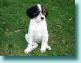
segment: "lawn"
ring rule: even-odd
[[[75,18],[75,1],[73,0],[0,0],[0,55],[9,56],[75,56],[76,54],[76,42],[75,37],[76,39],[75,35],[76,31]],[[32,52],[28,54],[25,54],[24,51],[25,47],[26,49],[27,44],[25,38],[26,37],[24,37],[28,30],[29,23],[29,19],[27,15],[26,17],[26,10],[33,5],[37,4],[38,3],[39,3],[45,6],[48,10],[49,14],[47,18],[48,29],[49,33],[49,44],[52,48],[52,50],[50,51],[46,51],[45,53],[41,53],[40,50],[40,43],[38,47],[39,48],[37,48]]]

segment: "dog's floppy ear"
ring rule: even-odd
[[[27,9],[26,13],[28,17],[32,19],[34,17],[33,12],[33,7],[32,7],[28,9]]]
[[[40,13],[37,11],[38,9],[36,5],[34,6],[33,6],[27,10],[27,15],[30,17],[28,18],[32,18],[31,19],[35,17]]]
[[[43,5],[42,7],[42,11],[46,18],[48,15],[48,11]]]

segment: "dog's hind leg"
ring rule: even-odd
[[[25,38],[28,43],[29,39],[28,34],[26,34],[25,37]]]
[[[47,50],[51,50],[51,48],[48,44],[46,47]]]
[[[26,53],[28,53],[32,51],[32,42],[30,43],[29,39],[29,35],[27,34],[26,33],[25,38],[28,43],[28,44],[27,48],[23,51]]]

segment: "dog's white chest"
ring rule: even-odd
[[[42,23],[38,23],[34,25],[34,28],[33,33],[34,31],[33,36],[34,40],[36,40],[36,42],[42,41],[43,35],[44,37],[45,30],[44,29],[44,25]]]
[[[42,22],[44,21],[38,23],[34,22],[31,22],[29,28],[29,32],[30,32],[32,36],[34,41],[37,42],[43,41],[42,40],[43,38],[47,32],[47,29],[46,22]]]

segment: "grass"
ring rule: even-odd
[[[73,0],[0,0],[0,55],[9,56],[75,56],[76,54],[76,49],[75,34],[76,30],[75,23],[75,1]],[[29,54],[25,54],[24,51],[25,47],[26,49],[27,44],[24,37],[28,30],[29,23],[29,19],[27,15],[26,17],[26,10],[33,5],[38,4],[36,3],[40,3],[46,7],[47,7],[49,14],[47,18],[48,29],[49,33],[49,44],[52,48],[52,50],[50,51],[46,51],[46,52],[42,54],[40,51],[40,43],[38,47],[39,48],[36,48],[33,52]]]

